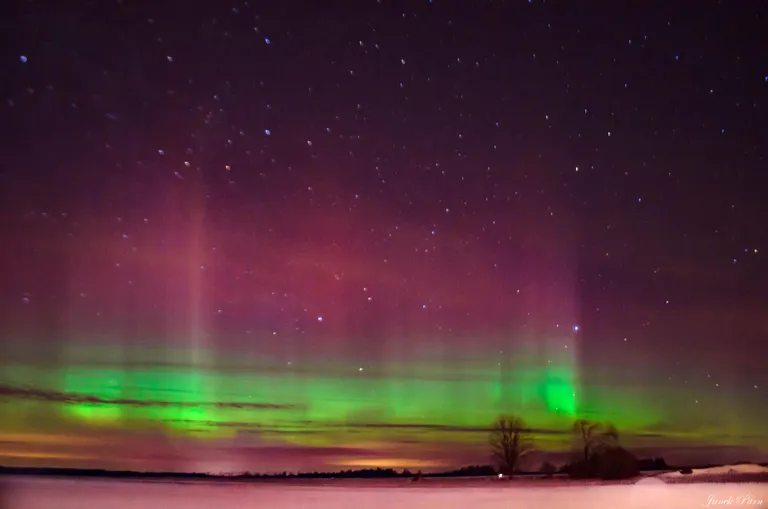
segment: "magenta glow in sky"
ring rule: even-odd
[[[11,40],[3,109],[11,127],[2,149],[2,303],[0,381],[1,463],[78,465],[164,469],[324,469],[381,466],[437,468],[487,462],[485,427],[501,412],[520,413],[531,425],[543,450],[567,450],[567,426],[576,416],[617,423],[629,447],[681,461],[761,459],[768,441],[765,434],[766,242],[763,188],[765,71],[754,42],[765,36],[749,6],[702,5],[696,19],[663,12],[571,12],[538,2],[464,7],[443,2],[402,5],[367,1],[335,10],[304,5],[187,6],[183,15],[162,2],[151,7],[123,4],[48,7],[29,3],[7,25]]]

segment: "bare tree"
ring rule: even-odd
[[[533,448],[527,436],[527,432],[524,421],[520,418],[515,416],[501,416],[497,420],[491,430],[490,443],[492,450],[492,456],[500,471],[503,474],[511,475],[515,473],[517,465],[519,459],[533,450]]]
[[[581,419],[574,422],[573,427],[574,437],[582,448],[583,454],[583,461],[586,462],[595,454],[613,446],[617,446],[619,435],[617,429],[611,424],[607,423],[591,422],[585,419]]]

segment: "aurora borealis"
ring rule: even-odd
[[[593,17],[545,2],[481,2],[472,9],[446,0],[400,3],[384,0],[320,7],[301,2],[221,4],[197,1],[179,12],[170,2],[54,5],[17,1],[15,17],[3,23],[12,43],[4,59],[4,114],[12,131],[2,147],[2,320],[0,330],[0,464],[201,471],[327,470],[373,466],[441,469],[488,462],[487,428],[500,413],[523,416],[545,454],[569,450],[569,426],[577,417],[614,423],[627,446],[677,462],[764,461],[768,453],[766,356],[768,288],[765,186],[767,70],[751,48],[763,34],[747,4],[728,6],[706,1],[695,20],[671,9],[630,14],[602,9]],[[598,21],[601,14],[616,20],[609,28]]]

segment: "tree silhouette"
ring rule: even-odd
[[[524,422],[521,418],[514,416],[501,416],[497,420],[491,430],[490,441],[493,459],[499,469],[500,473],[510,475],[515,473],[517,464],[519,459],[533,450],[532,446],[528,439]]]
[[[617,429],[611,424],[607,423],[591,422],[584,419],[580,419],[573,423],[573,432],[576,439],[581,446],[583,454],[583,462],[588,462],[593,455],[606,449],[617,446],[619,435]]]

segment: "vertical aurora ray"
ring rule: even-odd
[[[523,258],[523,274],[535,274],[522,289],[521,308],[526,310],[523,327],[510,330],[504,354],[505,361],[499,364],[499,382],[504,389],[518,395],[508,406],[512,412],[528,417],[529,424],[535,427],[560,427],[580,416],[582,391],[580,380],[580,344],[581,332],[579,316],[580,296],[578,291],[577,253],[571,236],[575,226],[567,218],[561,223],[550,223],[530,232]],[[532,205],[534,211],[539,205]]]
[[[202,180],[202,174],[198,171],[189,190],[190,196],[188,204],[190,220],[187,252],[188,308],[189,317],[186,328],[188,359],[188,368],[186,390],[203,401],[215,401],[215,386],[205,382],[202,372],[203,364],[209,360],[204,356],[209,350],[206,339],[208,321],[203,318],[203,310],[207,309],[203,278],[205,263],[203,251],[206,222],[206,206]],[[215,417],[210,410],[199,407],[186,407],[181,421],[192,423],[199,420],[210,420]]]

